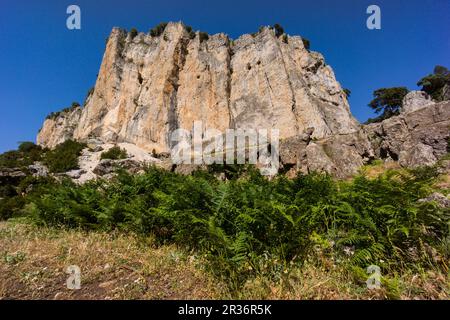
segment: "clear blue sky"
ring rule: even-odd
[[[17,141],[33,141],[46,115],[69,105],[74,101],[82,103],[89,88],[94,85],[104,50],[105,41],[113,25],[129,29],[135,27],[141,31],[147,31],[161,21],[183,21],[197,29],[213,33],[224,32],[236,39],[240,34],[258,31],[258,26],[280,23],[290,35],[302,35],[311,40],[311,49],[322,53],[333,68],[339,83],[353,91],[350,100],[352,113],[362,122],[373,115],[367,104],[371,99],[373,90],[381,87],[406,86],[410,89],[416,89],[416,82],[423,76],[431,72],[437,63],[450,68],[450,0],[348,0],[238,1],[185,1],[139,1],[135,0],[119,1],[56,0],[51,1],[0,0],[0,152],[17,147]],[[66,7],[71,4],[80,5],[82,13],[82,30],[73,31],[66,29]],[[382,29],[370,31],[366,27],[366,8],[371,4],[380,5],[382,13]]]

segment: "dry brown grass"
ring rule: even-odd
[[[21,223],[1,222],[0,227],[0,297],[12,299],[183,299],[200,299],[215,298],[219,296],[220,288],[211,277],[199,271],[196,266],[197,262],[180,251],[174,246],[154,247],[151,239],[139,239],[132,235],[60,230],[45,228],[38,228]],[[69,290],[66,286],[66,279],[70,276],[64,272],[69,265],[78,265],[81,269],[81,290]]]
[[[385,162],[379,161],[381,162],[376,162],[375,164],[369,165],[364,166],[361,170],[368,178],[376,178],[382,174],[389,170],[400,169],[400,165],[396,162],[393,161],[389,162]]]
[[[203,269],[206,263],[199,258],[188,254],[173,245],[155,246],[151,238],[144,239],[120,233],[87,232],[75,230],[65,230],[50,228],[40,228],[18,221],[0,222],[0,299],[225,299],[236,297],[243,299],[386,299],[390,298],[411,299],[449,299],[449,276],[438,272],[424,272],[420,274],[405,273],[393,279],[384,279],[382,288],[378,290],[367,290],[364,280],[355,276],[353,272],[343,269],[327,258],[319,256],[308,262],[301,268],[295,268],[288,274],[284,274],[280,282],[261,277],[248,281],[242,290],[235,296],[226,291],[226,286],[215,279]],[[65,286],[68,275],[64,272],[69,265],[78,265],[81,269],[81,290],[70,290]]]

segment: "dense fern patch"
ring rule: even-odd
[[[229,180],[220,182],[215,175],[216,168],[210,168],[210,172],[200,170],[189,177],[149,167],[143,175],[131,175],[121,171],[116,179],[91,181],[83,185],[76,185],[68,179],[61,182],[43,181],[35,182],[36,187],[24,196],[5,203],[6,208],[15,214],[28,216],[38,224],[90,229],[110,230],[117,229],[144,235],[152,234],[159,243],[174,243],[205,256],[211,263],[210,270],[230,284],[231,289],[239,289],[248,278],[262,275],[271,277],[288,272],[291,265],[300,265],[319,248],[341,263],[364,268],[372,264],[380,266],[384,272],[395,272],[403,268],[447,268],[449,232],[449,211],[431,203],[424,203],[417,201],[430,193],[430,185],[437,173],[432,168],[406,172],[390,171],[372,180],[362,175],[350,181],[342,182],[322,174],[298,175],[294,180],[279,176],[269,181],[254,168],[238,169],[231,167],[227,169]],[[13,211],[15,203],[23,209]]]

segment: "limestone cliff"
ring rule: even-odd
[[[64,139],[73,138],[81,141],[93,137],[107,143],[124,142],[134,144],[149,151],[169,152],[169,135],[176,128],[191,129],[194,121],[201,120],[207,128],[214,128],[222,131],[227,128],[279,128],[281,138],[296,136],[309,127],[315,127],[313,137],[318,139],[337,134],[346,134],[357,131],[359,123],[351,116],[345,93],[335,78],[333,71],[320,54],[306,49],[300,37],[296,36],[276,37],[274,29],[264,28],[255,35],[244,35],[233,41],[224,34],[215,34],[204,40],[198,35],[192,38],[182,23],[169,23],[162,34],[157,37],[142,33],[134,37],[123,30],[114,27],[109,37],[94,91],[79,115],[75,116],[62,114],[60,119],[47,120],[37,138],[38,143],[47,147],[53,147]]]
[[[280,129],[280,150],[281,170],[289,174],[297,172],[325,171],[342,178],[355,174],[361,166],[375,159],[398,160],[401,165],[409,167],[432,164],[447,152],[450,128],[450,102],[434,103],[422,92],[412,92],[405,97],[401,114],[376,124],[362,126],[351,115],[346,95],[334,75],[332,68],[326,64],[321,54],[307,50],[300,36],[276,35],[275,29],[265,27],[255,34],[242,36],[232,41],[225,33],[208,36],[192,32],[181,23],[169,23],[159,36],[141,33],[135,35],[114,27],[109,37],[95,87],[88,97],[83,108],[72,108],[54,115],[46,120],[37,137],[38,144],[51,148],[68,139],[105,144],[122,144],[135,146],[146,153],[167,154],[171,149],[169,136],[177,128],[191,130],[195,121],[203,121],[204,130],[213,128],[223,132],[226,128],[263,129]]]

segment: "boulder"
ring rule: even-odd
[[[49,171],[47,167],[41,163],[40,162],[36,162],[33,164],[28,166],[28,169],[31,174],[35,177],[47,177],[49,173]]]
[[[434,192],[429,196],[423,199],[420,199],[419,202],[434,202],[438,204],[438,206],[442,207],[443,208],[450,208],[450,199],[442,194],[437,192]]]
[[[410,91],[404,98],[402,102],[402,109],[401,111],[405,113],[412,112],[427,106],[434,103],[431,99],[428,94],[422,91]]]
[[[3,184],[17,184],[21,180],[26,177],[26,174],[19,168],[0,168],[0,183]]]
[[[113,160],[109,159],[105,159],[100,161],[98,165],[94,168],[93,173],[99,176],[104,176],[115,172],[119,169],[124,169],[131,173],[136,173],[142,170],[143,164],[137,161],[129,159]]]

